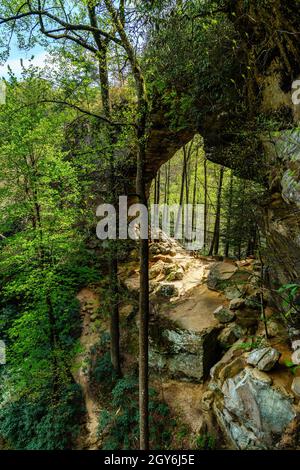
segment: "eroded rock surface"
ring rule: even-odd
[[[245,450],[256,449],[272,449],[280,439],[289,423],[295,418],[297,411],[293,403],[293,398],[289,391],[284,389],[276,380],[268,374],[246,365],[246,359],[243,355],[233,358],[234,351],[227,353],[227,357],[214,367],[212,371],[212,380],[209,387],[214,393],[213,409],[219,424],[232,448]]]
[[[258,349],[253,351],[249,354],[247,359],[247,363],[252,365],[256,367],[262,371],[270,371],[278,362],[281,355],[276,349],[269,347]]]
[[[161,318],[157,318],[150,327],[150,366],[155,370],[169,377],[201,382],[207,377],[210,369],[219,357],[219,352],[217,338],[221,328],[217,325],[211,325],[198,331],[194,331],[185,329],[177,323]]]

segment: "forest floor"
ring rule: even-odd
[[[74,378],[77,384],[81,385],[86,411],[86,436],[83,437],[84,444],[82,448],[86,448],[90,450],[97,450],[99,441],[97,434],[100,406],[95,398],[90,386],[89,379],[89,354],[93,346],[99,342],[99,333],[95,327],[91,319],[92,315],[96,313],[100,306],[100,299],[96,292],[89,288],[84,288],[78,293],[77,298],[80,304],[80,309],[82,320],[82,330],[80,340],[81,350],[75,360],[75,367]]]
[[[222,292],[209,289],[207,285],[207,278],[211,268],[216,259],[212,257],[195,257],[174,241],[168,239],[150,246],[151,255],[149,264],[151,297],[151,307],[162,317],[168,318],[184,330],[197,333],[217,326],[218,322],[213,314],[220,305],[228,305],[229,301]],[[94,450],[99,448],[101,439],[97,435],[98,423],[101,406],[89,381],[92,354],[91,351],[99,342],[101,331],[108,330],[108,322],[101,317],[100,299],[97,287],[81,289],[77,296],[81,306],[82,330],[80,341],[82,350],[76,358],[74,377],[76,381],[82,388],[86,411],[86,435],[81,437],[79,448]],[[203,394],[207,391],[207,381],[203,384],[175,378],[171,378],[164,374],[151,374],[151,384],[158,392],[160,397],[169,407],[178,424],[175,432],[178,437],[176,442],[177,448],[194,448],[196,437],[205,431],[205,418],[200,405]],[[133,261],[129,261],[121,265],[119,271],[120,283],[125,285],[129,293],[128,299],[124,299],[120,308],[122,349],[122,368],[124,373],[130,373],[137,368],[137,335],[138,317],[131,313],[136,310],[136,300],[139,289],[139,270],[138,261],[133,257]],[[283,366],[280,381],[286,382],[286,373]],[[289,351],[285,354],[281,351],[285,360]]]
[[[219,324],[213,313],[221,304],[228,305],[228,301],[222,293],[208,289],[207,284],[207,277],[212,266],[217,260],[213,257],[205,256],[195,257],[193,253],[186,250],[175,241],[166,237],[161,242],[150,245],[150,260],[149,269],[150,273],[151,305],[159,316],[168,318],[184,330],[199,332],[215,327]],[[204,420],[200,405],[202,395],[207,389],[207,384],[201,384],[175,378],[171,379],[163,374],[159,375],[154,374],[151,379],[151,384],[159,393],[162,400],[167,403],[172,413],[180,424],[179,428],[187,427],[189,438],[180,444],[184,449],[194,445],[194,440],[203,427]],[[139,290],[139,269],[137,261],[133,263],[128,263],[120,268],[120,279],[126,286],[128,290],[137,294]],[[174,294],[169,297],[160,294],[162,289],[171,286]],[[127,370],[127,363],[130,359],[129,355],[124,364]]]
[[[216,324],[213,312],[222,302],[221,295],[208,289],[205,283],[210,264],[214,262],[214,258],[205,258],[197,259],[175,242],[171,242],[172,255],[155,255],[151,257],[150,268],[158,269],[155,278],[156,289],[163,285],[168,284],[174,285],[177,295],[171,299],[161,299],[159,303],[162,312],[165,306],[171,319],[179,323],[183,328],[198,331]],[[89,363],[90,351],[99,341],[99,329],[93,320],[93,316],[99,310],[100,304],[99,294],[92,288],[85,287],[76,295],[79,301],[82,320],[82,330],[80,339],[81,349],[75,360],[74,373],[75,381],[81,386],[86,409],[86,435],[81,437],[80,447],[93,450],[99,447],[99,438],[97,434],[98,422],[101,406],[98,402],[89,383]],[[159,390],[161,397],[170,407],[171,411],[175,414],[180,410],[180,420],[195,433],[201,426],[202,418],[199,409],[199,402],[203,393],[203,387],[200,385],[162,378],[161,382],[155,380],[154,386]],[[121,279],[130,291],[139,291],[139,279],[138,262],[130,265],[130,273],[128,273],[128,264],[120,267]],[[169,272],[173,270],[181,270],[183,274],[181,279],[176,279],[167,282],[163,270],[167,266]],[[125,363],[129,361],[132,368],[132,361],[130,355],[126,354]],[[124,369],[128,371],[128,364],[124,364]],[[103,330],[103,323],[100,328]]]

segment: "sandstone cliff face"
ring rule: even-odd
[[[291,282],[299,283],[300,272],[300,106],[292,103],[293,82],[299,78],[300,50],[298,31],[300,23],[299,8],[294,0],[288,2],[255,0],[248,2],[238,0],[231,3],[231,12],[239,38],[241,66],[248,70],[245,85],[239,92],[245,113],[237,118],[226,109],[203,115],[200,108],[198,122],[177,133],[169,130],[163,111],[157,113],[153,122],[154,126],[149,137],[147,165],[147,179],[149,183],[161,165],[170,159],[179,148],[190,140],[196,132],[203,136],[207,156],[211,161],[231,168],[244,178],[259,180],[265,186],[266,195],[257,211],[262,233],[266,240],[265,261],[271,289],[275,290],[281,285]],[[206,408],[211,408],[228,441],[229,445],[237,449],[261,449],[280,448],[285,438],[285,430],[299,426],[299,395],[295,394],[293,378],[286,370],[285,359],[290,359],[292,351],[284,356],[289,341],[285,340],[280,364],[270,373],[263,372],[247,363],[247,354],[233,346],[212,370],[209,389],[203,399]],[[187,336],[185,331],[178,331],[174,328],[161,328],[160,335],[169,342],[165,349],[152,344],[153,366],[174,376],[174,370],[184,371],[178,375],[193,380],[202,380],[203,370],[203,342],[199,336]],[[230,335],[233,330],[229,324],[218,338],[222,346],[224,339],[231,345],[234,340]],[[200,352],[196,358],[190,353],[191,339]],[[279,307],[280,302],[271,291],[271,297]],[[261,117],[265,125],[259,125]],[[244,133],[248,138],[237,136]],[[189,353],[189,362],[184,361]]]
[[[209,113],[202,113],[200,106],[197,124],[188,123],[186,129],[171,132],[168,113],[157,106],[153,113],[152,128],[149,137],[146,171],[149,184],[162,164],[169,160],[179,148],[190,140],[196,132],[202,135],[207,156],[211,161],[232,168],[240,176],[261,181],[266,187],[266,198],[259,212],[260,223],[267,241],[268,264],[271,284],[277,286],[299,279],[300,273],[300,133],[298,127],[300,116],[300,105],[293,105],[292,98],[294,81],[299,78],[300,48],[297,33],[300,22],[299,8],[294,0],[284,4],[278,0],[261,2],[257,0],[246,2],[242,1],[228,2],[227,17],[233,22],[239,41],[237,59],[241,69],[246,71],[245,81],[238,77],[236,81],[243,110],[240,115],[234,108],[231,113],[227,106],[214,112],[214,105]],[[260,125],[261,121],[267,123],[265,127]]]
[[[271,281],[281,285],[293,280],[295,281],[299,279],[300,271],[300,163],[300,131],[295,127],[294,129],[280,132],[273,140],[267,148],[266,154],[269,161],[269,181],[270,197],[264,208],[264,228],[268,243],[269,261]]]

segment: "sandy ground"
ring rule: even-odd
[[[99,339],[99,334],[94,327],[90,319],[91,315],[99,308],[100,302],[97,294],[88,288],[84,288],[78,293],[77,298],[79,300],[81,308],[82,324],[83,326],[80,341],[82,348],[82,352],[76,357],[74,371],[74,376],[75,380],[82,388],[83,395],[87,414],[86,427],[87,434],[85,440],[85,448],[92,450],[96,450],[98,447],[98,443],[99,439],[97,435],[98,422],[100,409],[91,392],[88,377],[88,366],[86,361],[88,353],[93,345],[97,343]]]

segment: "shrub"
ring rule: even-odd
[[[126,376],[118,381],[112,391],[112,398],[111,407],[101,411],[99,419],[99,427],[98,431],[103,437],[103,450],[130,449],[137,449],[139,441],[139,433],[138,382],[136,376]],[[173,424],[168,406],[158,400],[156,392],[150,388],[149,417],[150,439],[151,447],[157,449],[165,449],[170,445],[171,439],[171,429]]]
[[[17,450],[60,450],[71,449],[78,434],[80,429],[80,421],[84,411],[80,387],[77,385],[69,385],[63,392],[57,403],[51,403],[47,400],[42,398],[35,400],[28,400],[24,397],[14,402],[9,402],[0,409],[0,435],[8,442],[9,446]]]

